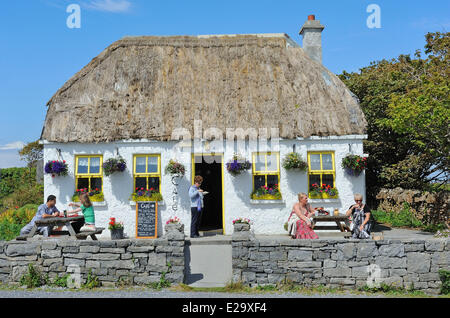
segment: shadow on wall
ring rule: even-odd
[[[200,273],[195,274],[191,273],[191,259],[190,244],[185,244],[184,251],[185,258],[184,279],[183,283],[188,285],[200,280],[204,278],[204,275]]]

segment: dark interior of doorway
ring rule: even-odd
[[[199,155],[195,157],[195,175],[199,175],[203,177],[201,188],[209,193],[204,196],[204,206],[200,222],[199,231],[223,230],[222,217],[222,206],[223,202],[222,193],[222,170],[221,163],[222,157],[220,156],[204,155],[203,156]]]

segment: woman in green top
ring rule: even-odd
[[[83,193],[84,194],[80,195],[80,200],[81,204],[75,203],[70,203],[69,206],[77,207],[76,209],[72,211],[67,211],[68,215],[77,213],[81,211],[84,215],[85,223],[83,227],[81,227],[80,231],[94,231],[96,230],[95,225],[95,216],[93,207],[88,195],[89,194]]]

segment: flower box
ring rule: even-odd
[[[358,155],[352,155],[350,154],[348,155],[342,159],[341,165],[349,175],[356,176],[358,176],[361,172],[367,168],[367,159],[366,157],[362,157]]]
[[[259,196],[255,194],[254,193],[251,197],[252,200],[282,200],[282,198],[281,194],[276,195],[268,194],[261,195]]]
[[[89,198],[91,202],[104,202],[104,195],[102,192],[99,192],[95,193],[89,194]],[[72,201],[75,202],[80,202],[79,195],[82,193],[77,193],[72,196]]]

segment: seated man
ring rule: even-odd
[[[21,229],[20,234],[22,236],[29,234],[34,226],[36,221],[45,218],[52,217],[56,217],[60,215],[59,210],[55,207],[56,202],[56,198],[53,194],[47,197],[47,202],[39,206],[35,216],[33,218],[28,224]],[[36,229],[39,233],[43,234],[44,237],[48,237],[52,229],[52,226],[40,226]]]

